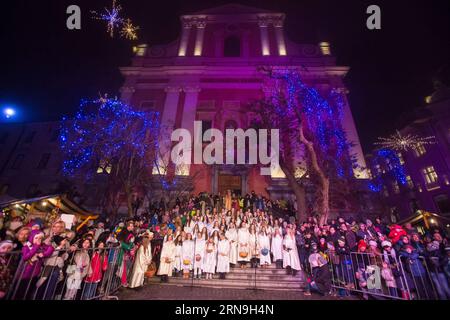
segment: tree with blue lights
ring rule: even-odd
[[[344,101],[341,93],[336,90],[331,90],[324,95],[305,83],[297,70],[289,69],[265,68],[261,70],[267,75],[265,85],[265,97],[254,104],[252,110],[264,128],[280,128],[280,166],[295,194],[297,199],[298,217],[303,218],[306,211],[305,206],[305,182],[313,183],[316,188],[316,206],[315,210],[319,213],[321,225],[327,222],[330,210],[330,190],[347,187],[353,178],[353,169],[356,163],[349,152],[351,146],[341,125],[342,121]],[[302,159],[301,163],[295,162],[299,155]],[[295,174],[301,166],[302,175]]]
[[[129,215],[133,214],[133,193],[144,186],[148,186],[152,178],[152,169],[155,162],[155,155],[158,149],[158,138],[160,127],[158,113],[151,111],[137,111],[119,100],[105,97],[95,100],[83,100],[74,118],[63,117],[60,140],[64,158],[63,163],[63,171],[67,176],[81,178],[90,181],[101,172],[106,179],[106,207],[115,214],[122,200],[120,196],[125,195]]]

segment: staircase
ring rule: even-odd
[[[213,279],[184,279],[181,277],[169,277],[169,283],[161,283],[160,278],[156,276],[147,280],[147,284],[158,284],[178,286],[199,286],[217,288],[248,289],[278,290],[287,291],[303,291],[305,284],[305,277],[303,272],[298,272],[296,276],[286,274],[286,269],[277,269],[274,263],[266,268],[257,267],[256,271],[256,282],[255,279],[255,269],[249,267],[244,269],[239,268],[239,266],[230,268],[230,272],[226,274],[226,279],[220,279],[218,274],[213,275]]]

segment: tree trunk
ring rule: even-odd
[[[329,185],[330,183],[328,178],[320,167],[318,162],[317,155],[316,151],[315,151],[313,143],[308,140],[304,135],[303,126],[304,125],[300,124],[299,131],[299,137],[300,141],[305,145],[310,157],[312,168],[318,175],[321,186],[322,199],[321,204],[320,212],[319,227],[326,223],[329,215]]]
[[[306,207],[305,190],[304,186],[300,185],[296,179],[295,176],[289,168],[280,162],[280,166],[284,173],[288,182],[294,193],[296,197],[297,205],[297,213],[296,215],[297,221],[304,221],[306,218]]]

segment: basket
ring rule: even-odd
[[[266,248],[264,248],[261,250],[261,253],[263,256],[267,256],[269,252],[270,251]]]
[[[201,261],[201,255],[199,254],[198,253],[195,257],[195,259],[197,262]]]
[[[152,262],[148,267],[146,272],[144,274],[145,277],[150,278],[154,277],[154,276],[156,272],[156,266],[155,262]]]
[[[248,252],[245,252],[243,251],[239,253],[239,256],[242,258],[247,258],[248,254]]]
[[[191,261],[188,259],[184,259],[183,262],[184,265],[190,265]]]

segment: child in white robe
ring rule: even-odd
[[[238,261],[241,265],[241,269],[246,267],[246,263],[250,261],[251,256],[250,249],[250,235],[245,222],[242,222],[241,227],[238,231]]]
[[[270,240],[268,236],[266,234],[265,229],[266,228],[262,227],[258,237],[258,241],[260,250],[260,264],[262,267],[266,267],[271,264],[270,253]]]
[[[234,224],[230,224],[230,228],[226,231],[225,235],[226,237],[230,242],[230,252],[229,259],[231,264],[235,265],[237,262],[238,252],[237,231],[235,228]]]
[[[198,232],[195,244],[194,265],[194,277],[198,279],[201,279],[202,274],[204,266],[205,247],[206,241],[205,236],[202,236],[202,232]]]
[[[189,233],[187,233],[186,238],[187,239],[183,241],[181,249],[181,254],[180,261],[181,267],[183,271],[183,278],[189,278],[189,274],[192,269],[193,269],[194,249],[194,242],[192,239],[192,235]]]
[[[161,279],[162,282],[167,282],[169,276],[172,276],[173,265],[175,256],[175,244],[174,244],[172,235],[169,235],[166,242],[164,243],[161,251],[160,264],[157,274],[162,276]]]
[[[174,276],[177,277],[181,274],[183,270],[182,263],[182,243],[183,245],[182,236],[181,234],[177,236],[175,242],[175,253],[174,268],[174,272],[175,272]]]
[[[301,267],[298,253],[296,245],[295,235],[293,229],[287,227],[287,233],[284,238],[283,243],[283,268],[288,268],[288,274],[292,274],[295,276],[297,272],[301,270]]]
[[[134,288],[143,286],[145,278],[144,275],[152,261],[151,242],[150,242],[153,237],[153,233],[148,231],[143,234],[142,243],[137,251],[132,271],[130,284],[130,288]]]
[[[206,274],[206,279],[212,279],[212,276],[215,272],[217,255],[217,249],[215,244],[213,238],[209,238],[205,246],[205,250],[204,265],[203,270]]]
[[[221,233],[217,248],[217,271],[220,275],[220,279],[225,279],[225,273],[228,273],[230,270],[229,255],[230,257],[230,243],[228,239],[226,239],[225,234]]]
[[[272,238],[271,248],[272,256],[273,254],[273,259],[276,263],[277,268],[280,269],[282,268],[283,258],[283,238],[281,234],[281,230],[278,228],[274,228],[274,234]]]

